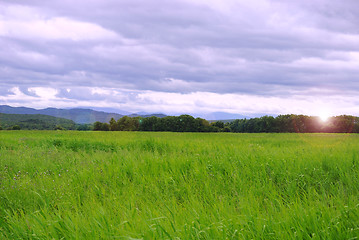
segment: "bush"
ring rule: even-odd
[[[22,128],[18,125],[14,125],[14,127],[13,125],[11,129],[14,130],[19,130]]]
[[[56,125],[54,129],[55,130],[65,130],[62,126],[58,125]]]

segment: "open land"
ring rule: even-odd
[[[206,133],[112,132],[35,131],[0,131],[0,239],[101,239],[322,239],[358,239],[359,232],[359,134],[289,134],[283,133],[261,134]]]

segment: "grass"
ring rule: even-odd
[[[35,131],[0,131],[0,239],[245,239],[359,239],[359,135],[352,134],[255,134],[199,133],[107,132]]]

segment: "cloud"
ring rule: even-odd
[[[306,95],[299,95],[294,92],[290,97],[270,96],[259,96],[244,94],[221,94],[208,92],[175,93],[167,92],[143,91],[122,89],[104,88],[90,88],[86,87],[82,88],[61,89],[47,88],[32,88],[27,90],[34,95],[27,94],[17,87],[8,90],[8,93],[0,96],[0,102],[14,106],[23,106],[39,108],[45,108],[49,106],[60,108],[83,107],[101,109],[107,108],[118,109],[130,112],[160,112],[174,115],[189,114],[196,116],[204,117],[213,112],[225,112],[235,114],[239,113],[248,116],[257,116],[258,113],[265,114],[285,114],[290,113],[299,114],[316,115],[320,112],[324,111],[330,115],[350,114],[354,115],[359,111],[357,97],[356,92],[351,92],[344,96],[340,95],[335,95],[334,92],[327,92],[327,96],[318,98],[317,94],[321,89],[313,89]]]
[[[45,87],[34,87],[32,88],[28,88],[28,90],[29,92],[34,94],[38,97],[45,100],[54,99],[55,99],[56,96],[58,92],[56,89]]]
[[[18,39],[25,39],[32,40],[30,39],[45,40],[66,40],[66,39],[74,41],[89,40],[97,40],[116,39],[117,35],[115,32],[105,29],[97,24],[86,22],[77,21],[66,17],[51,17],[39,14],[41,13],[34,8],[18,6],[12,6],[4,7],[2,11],[2,15],[0,19],[0,36]]]
[[[350,106],[354,105],[353,98],[345,96],[358,94],[359,56],[359,16],[355,13],[359,5],[357,1],[349,0],[344,2],[312,1],[257,0],[251,1],[237,0],[221,1],[213,0],[179,1],[151,0],[120,1],[80,0],[75,2],[66,0],[42,1],[35,0],[31,1],[0,1],[0,65],[0,74],[2,101],[11,101],[15,104],[17,98],[42,97],[38,89],[56,89],[56,101],[44,98],[44,102],[58,106],[62,101],[70,106],[83,105],[93,106],[93,101],[97,101],[96,106],[107,103],[131,111],[130,106],[141,111],[141,103],[148,109],[178,112],[182,109],[188,111],[220,111],[219,104],[225,111],[253,111],[241,103],[246,99],[261,112],[278,113],[283,110],[300,112],[308,106],[304,98],[314,101],[318,99],[343,99]],[[278,103],[287,99],[294,99],[299,108],[288,108]],[[22,95],[18,92],[12,97],[6,95],[6,90],[18,88]],[[263,108],[269,102],[273,107]],[[153,103],[150,107],[145,101]],[[199,96],[209,99],[204,101]]]

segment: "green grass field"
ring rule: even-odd
[[[39,131],[0,131],[0,239],[203,239],[359,239],[359,135],[341,134],[252,134],[204,133],[104,132]]]

